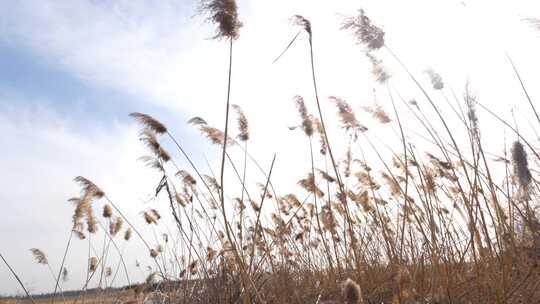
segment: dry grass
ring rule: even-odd
[[[513,130],[514,144],[497,158],[484,151],[476,109],[480,105],[466,89],[464,100],[454,100],[467,113],[454,118],[465,125],[465,134],[458,133],[441,113],[434,92],[445,92],[442,77],[432,70],[426,70],[434,90],[424,88],[386,43],[385,33],[360,10],[360,15],[345,21],[344,28],[351,31],[373,64],[375,80],[388,87],[391,115],[379,104],[363,108],[385,128],[393,128],[399,136],[388,160],[373,143],[375,136],[358,120],[352,106],[340,97],[329,97],[337,110],[341,134],[350,145],[332,149],[320,105],[314,68],[313,80],[317,110],[315,115],[308,112],[309,107],[299,95],[293,99],[300,116],[298,123],[307,140],[297,148],[309,151],[310,171],[298,178],[299,193],[276,193],[272,181],[272,166],[263,169],[247,151],[250,137],[248,119],[239,106],[233,105],[237,118],[240,142],[235,142],[228,129],[229,102],[227,98],[225,131],[212,127],[199,117],[189,121],[222,150],[221,176],[201,172],[167,127],[156,118],[140,113],[131,114],[141,125],[141,139],[151,154],[141,159],[159,174],[155,195],[168,203],[175,222],[175,230],[152,241],[146,239],[105,193],[88,179],[76,178],[81,187],[81,196],[74,198],[73,235],[83,238],[91,234],[91,242],[104,241],[103,252],[89,258],[85,290],[93,277],[99,278],[99,286],[104,288],[113,284],[107,278],[126,265],[123,260],[116,265],[107,265],[108,250],[116,250],[121,257],[123,253],[114,240],[119,232],[127,242],[133,233],[146,247],[155,265],[147,280],[113,296],[105,293],[55,300],[72,303],[141,303],[150,299],[164,303],[533,303],[540,301],[540,230],[537,209],[538,196],[537,165],[540,159],[534,146],[506,122],[501,122]],[[391,80],[377,56],[386,51],[402,66],[422,93],[423,103],[393,100]],[[203,9],[208,11],[210,20],[218,24],[216,37],[230,39],[231,57],[233,41],[239,37],[240,24],[234,1],[204,1]],[[423,151],[409,140],[400,120],[405,114],[414,117],[432,146]],[[148,225],[170,231],[155,209],[147,209],[142,214]],[[314,67],[311,22],[300,16],[294,17],[310,39],[311,62]],[[164,144],[179,150],[190,166],[181,169]],[[251,181],[246,175],[246,166],[254,166],[265,175],[265,181]],[[230,156],[233,148],[244,154],[243,162],[234,162]],[[315,135],[320,143],[319,157],[315,157],[312,140]],[[225,167],[236,178],[223,185]],[[33,251],[39,264],[46,260],[45,254],[37,249]],[[97,204],[104,207],[101,220],[96,219]],[[368,160],[365,153],[370,148],[378,161]],[[428,119],[424,111],[430,107],[436,114]],[[230,190],[233,182],[241,186],[237,194]],[[455,138],[465,138],[466,146]],[[336,155],[336,151],[346,151],[343,156]]]

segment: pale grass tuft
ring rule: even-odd
[[[67,282],[69,279],[68,275],[68,271],[66,267],[63,267],[62,274],[62,280],[63,282]]]
[[[444,88],[444,84],[442,80],[442,77],[432,69],[430,68],[428,69],[426,69],[425,72],[428,76],[429,77],[432,84],[433,89],[436,90],[441,90]]]
[[[48,260],[44,252],[39,249],[35,248],[31,248],[30,250],[35,260],[38,264],[48,265]]]
[[[345,303],[348,304],[363,304],[364,302],[362,296],[362,292],[360,286],[355,282],[349,278],[343,283],[342,294]]]
[[[370,19],[365,15],[365,11],[361,9],[358,15],[354,17],[350,17],[345,19],[342,26],[342,29],[347,29],[352,30],[359,44],[364,44],[370,50],[375,50],[379,49],[383,47],[385,43],[384,37],[385,35],[384,31],[380,28],[372,24]]]
[[[300,15],[294,15],[292,18],[293,23],[301,27],[309,34],[310,39],[311,39],[312,33],[311,22],[307,19]]]
[[[109,204],[105,204],[104,208],[103,209],[103,217],[108,218],[110,218],[112,215],[112,208]]]
[[[523,146],[518,140],[513,143],[511,154],[512,152],[512,158],[514,167],[514,171],[520,186],[524,189],[528,189],[530,182],[531,184],[532,176],[528,166],[527,154]]]
[[[294,101],[297,108],[300,116],[302,120],[302,128],[305,134],[310,137],[313,133],[313,124],[311,118],[308,114],[307,108],[302,97],[298,95],[294,97]]]
[[[309,172],[307,178],[299,180],[298,184],[308,192],[315,194],[318,198],[324,196],[324,192],[315,184],[315,179],[313,174]]]
[[[158,134],[162,134],[167,132],[167,129],[164,124],[163,124],[155,119],[149,115],[135,112],[128,115],[132,117],[147,128]]]
[[[92,273],[96,271],[97,270],[98,262],[98,261],[97,257],[93,256],[89,258],[89,271]]]
[[[343,99],[334,96],[330,96],[329,98],[331,102],[335,103],[338,109],[338,114],[341,120],[342,126],[346,131],[351,131],[355,139],[357,138],[359,132],[364,132],[368,130],[365,126],[361,125],[356,118],[355,114],[350,105]]]
[[[201,11],[209,15],[208,20],[212,23],[217,24],[216,35],[212,38],[217,39],[225,38],[233,40],[239,38],[239,30],[242,26],[242,24],[238,18],[238,8],[235,0],[201,0]]]
[[[238,137],[241,141],[245,141],[249,140],[249,131],[248,122],[246,117],[241,107],[237,105],[234,104],[230,106],[236,111],[236,112],[238,116],[237,120],[238,122],[239,133]]]
[[[386,68],[382,65],[382,60],[378,59],[372,52],[366,52],[366,56],[369,60],[372,65],[372,74],[377,82],[384,84],[387,82],[390,77],[390,75]]]
[[[124,239],[125,241],[129,241],[131,239],[132,235],[132,230],[130,226],[125,232],[124,235]]]

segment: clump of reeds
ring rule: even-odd
[[[339,161],[332,151],[319,102],[313,55],[313,30],[311,21],[299,15],[292,18],[309,36],[312,75],[318,116],[311,115],[303,98],[296,95],[293,100],[302,123],[290,129],[300,128],[308,138],[310,169],[297,183],[301,192],[282,194],[272,184],[273,161],[269,172],[262,169],[264,180],[247,177],[247,143],[251,136],[246,115],[238,105],[232,105],[238,122],[237,137],[228,135],[229,95],[223,132],[209,125],[203,118],[195,117],[187,122],[223,149],[219,180],[215,172],[205,172],[190,158],[164,124],[144,113],[130,114],[143,126],[139,137],[153,155],[140,158],[161,174],[151,204],[167,203],[175,225],[172,230],[165,214],[161,215],[152,204],[140,213],[155,241],[151,246],[101,189],[86,178],[75,178],[81,187],[80,196],[70,200],[75,206],[71,235],[88,240],[88,273],[85,288],[94,283],[91,278],[100,266],[102,275],[111,287],[120,265],[124,264],[127,282],[129,277],[123,258],[124,247],[135,232],[147,248],[135,263],[139,275],[135,294],[144,293],[144,301],[184,303],[335,303],[340,299],[346,304],[373,303],[516,303],[537,300],[537,271],[535,253],[539,225],[535,215],[538,199],[535,162],[527,160],[527,151],[536,156],[534,148],[515,128],[520,140],[512,144],[511,156],[516,187],[510,183],[512,172],[501,178],[502,169],[491,163],[481,142],[476,106],[481,104],[464,89],[465,114],[460,100],[455,96],[457,118],[465,125],[464,143],[453,141],[461,135],[438,109],[440,104],[410,75],[437,112],[447,131],[446,138],[429,115],[415,101],[407,102],[389,82],[390,73],[384,68],[378,52],[387,48],[385,32],[371,22],[362,9],[358,16],[346,19],[343,27],[352,31],[358,43],[364,46],[376,80],[388,87],[388,99],[375,100],[373,106],[360,107],[381,124],[381,128],[400,131],[397,139],[378,132],[369,133],[355,112],[359,105],[334,96],[328,98],[338,107],[337,120],[344,143]],[[232,55],[232,41],[238,38],[241,25],[235,0],[203,0],[202,9],[217,26],[215,38],[230,38]],[[163,146],[159,136],[165,133],[185,157],[190,167],[184,169]],[[442,78],[432,70],[427,70],[433,89],[450,105]],[[105,225],[93,216],[93,204],[102,198],[106,201],[103,210]],[[50,265],[42,250],[31,249],[37,263]],[[236,147],[244,150],[243,175],[234,156]],[[119,259],[116,269],[110,266],[109,247],[117,250]],[[95,245],[97,233],[104,234],[102,255],[96,254]],[[534,236],[525,240],[518,236],[523,221]],[[321,155],[313,156],[312,138],[319,135]],[[231,178],[224,179],[224,167],[231,168]],[[404,114],[411,114],[405,128],[401,124]],[[413,133],[419,133],[423,144],[417,144]],[[522,189],[527,196],[516,196],[515,188]],[[363,286],[350,279],[339,284],[345,277],[355,277]],[[383,108],[394,108],[392,118]],[[67,270],[62,265],[60,272],[67,279]],[[117,237],[126,224],[123,240]]]

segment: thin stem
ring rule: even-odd
[[[59,270],[58,275],[56,278],[56,282],[54,291],[53,296],[52,302],[53,304],[56,296],[57,290],[59,286],[59,282],[65,262],[70,245],[73,235],[73,228],[70,232],[70,236],[69,236],[68,240],[64,253],[61,264]]]
[[[22,288],[33,304],[35,304],[35,303],[32,297],[27,290],[17,274],[16,273],[6,260],[2,254],[0,252],[0,257],[18,282],[19,284]]]

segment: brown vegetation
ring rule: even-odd
[[[359,121],[352,106],[342,98],[330,96],[329,101],[335,104],[343,134],[350,145],[345,149],[332,149],[320,105],[314,69],[312,73],[316,103],[310,106],[298,95],[293,100],[300,117],[298,125],[305,135],[311,170],[298,181],[299,193],[276,193],[272,183],[272,165],[265,169],[253,159],[246,148],[250,137],[247,118],[239,105],[232,106],[237,115],[240,144],[229,138],[228,122],[229,102],[227,98],[225,131],[211,127],[200,117],[189,121],[223,151],[220,177],[202,173],[163,122],[143,113],[130,114],[141,124],[140,138],[152,154],[141,159],[161,176],[155,194],[169,204],[177,230],[152,243],[144,238],[117,206],[97,185],[82,176],[75,179],[81,187],[81,196],[74,198],[73,231],[82,239],[87,234],[104,233],[106,245],[101,256],[90,256],[85,289],[92,276],[100,277],[99,286],[107,288],[107,278],[118,272],[119,265],[106,266],[109,246],[123,228],[125,242],[131,239],[132,231],[146,247],[156,266],[145,282],[133,285],[118,299],[123,303],[141,303],[150,299],[166,303],[513,303],[540,302],[540,224],[537,214],[538,189],[537,170],[530,168],[540,160],[535,147],[508,124],[515,141],[500,163],[484,150],[476,109],[480,105],[467,91],[462,102],[456,97],[455,103],[465,108],[466,114],[456,118],[464,124],[467,133],[457,134],[437,107],[434,94],[445,90],[442,77],[432,70],[427,70],[434,91],[424,88],[402,62],[385,44],[387,39],[383,30],[372,23],[363,10],[358,16],[345,20],[344,27],[352,32],[374,66],[373,73],[380,85],[388,86],[391,115],[379,104],[363,108],[384,127],[397,129],[400,139],[388,160],[374,148],[380,163],[368,162],[365,151],[373,145],[368,128]],[[387,51],[404,69],[422,93],[423,101],[397,103],[392,97],[391,80],[377,55]],[[241,27],[234,0],[205,1],[202,8],[218,26],[216,37],[230,39],[230,52]],[[425,151],[415,146],[405,134],[398,106],[412,114],[423,127],[434,150]],[[190,167],[180,168],[163,145],[164,140],[180,151]],[[295,16],[296,21],[309,37],[311,63],[314,68],[311,22],[304,17]],[[147,209],[141,214],[151,227],[165,225],[156,209]],[[263,173],[265,181],[252,181],[246,178],[245,167],[253,165]],[[110,228],[97,230],[100,223],[93,212],[94,205],[103,202],[103,219]],[[315,161],[311,138],[316,135],[320,137],[322,165]],[[243,163],[234,163],[229,154],[234,147],[245,155]],[[44,252],[32,248],[37,263],[48,264]],[[237,179],[224,185],[225,167]],[[233,181],[242,186],[238,194],[229,190]],[[85,302],[109,302],[103,298],[85,298]],[[426,109],[432,109],[436,115],[426,119]],[[456,137],[466,138],[467,146],[457,142]],[[315,104],[318,112],[314,115],[307,110]],[[347,150],[341,159],[334,153],[340,150]],[[442,129],[435,129],[434,122],[441,123]]]

